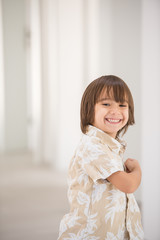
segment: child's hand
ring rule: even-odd
[[[137,160],[128,158],[125,163],[126,171],[127,172],[131,172],[136,169],[140,169],[140,166]]]

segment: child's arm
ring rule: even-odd
[[[127,159],[125,163],[125,164],[127,171],[128,172],[121,171],[117,171],[119,172],[114,173],[106,179],[110,182],[117,188],[121,191],[127,193],[133,193],[137,189],[140,184],[141,180],[141,169],[139,164],[137,160],[133,159]]]

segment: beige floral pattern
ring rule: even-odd
[[[69,185],[68,196],[70,204],[70,212],[64,216],[60,224],[59,240],[130,240],[143,240],[143,231],[141,221],[140,211],[133,194],[126,194],[120,191],[109,182],[106,179],[112,174],[118,171],[124,171],[124,164],[122,159],[125,148],[125,143],[121,140],[114,139],[102,131],[92,126],[89,126],[87,133],[83,135],[69,166]]]

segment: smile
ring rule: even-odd
[[[121,119],[117,119],[107,118],[105,119],[110,123],[120,123],[121,121]]]

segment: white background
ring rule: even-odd
[[[136,194],[137,200],[141,202],[143,221],[146,239],[151,240],[158,240],[160,235],[160,210],[159,206],[160,198],[159,178],[160,160],[159,142],[160,130],[160,48],[160,0],[122,0],[118,1],[114,0],[18,0],[11,1],[7,0],[0,0],[0,133],[0,147],[1,155],[26,152],[31,152],[37,163],[46,162],[50,163],[52,167],[58,170],[66,171],[70,160],[81,135],[80,128],[79,112],[81,96],[88,83],[102,75],[112,74],[121,77],[128,85],[132,92],[135,103],[135,111],[136,125],[130,128],[125,137],[128,147],[125,157],[131,157],[139,160],[143,170],[143,179],[140,189]]]

